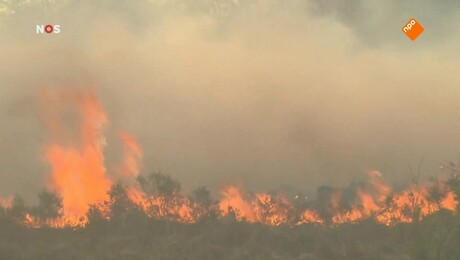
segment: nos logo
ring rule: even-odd
[[[61,31],[60,25],[51,25],[47,24],[49,25],[36,25],[36,32],[37,34],[41,34],[45,33],[50,34],[52,33],[59,34]]]

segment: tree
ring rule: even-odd
[[[441,203],[443,198],[445,198],[449,190],[445,187],[446,186],[437,179],[433,178],[430,179],[430,180],[432,184],[429,188],[428,191],[428,199],[429,201],[437,204],[440,209],[441,207]]]
[[[192,193],[192,198],[193,200],[207,208],[208,207],[212,204],[212,200],[210,196],[210,191],[204,186],[203,186],[196,188]]]
[[[111,220],[127,219],[127,218],[135,216],[143,216],[144,214],[142,210],[131,200],[128,194],[127,188],[121,184],[114,184],[111,188],[108,194],[110,199],[109,205]],[[94,214],[98,213],[95,210]]]
[[[103,213],[101,209],[101,205],[97,204],[92,204],[89,209],[86,215],[87,216],[89,225],[94,226],[98,226],[106,222],[106,220]]]
[[[15,195],[15,197],[13,199],[11,209],[10,207],[7,211],[7,215],[15,221],[19,222],[23,222],[25,218],[27,211],[27,207],[26,207],[24,199],[20,196],[19,195]]]
[[[43,189],[38,195],[39,202],[37,207],[32,208],[32,213],[41,220],[45,221],[49,219],[54,219],[60,217],[62,214],[62,199],[54,192],[48,191]]]
[[[146,177],[140,175],[137,179],[143,190],[146,194],[153,195],[159,195],[169,197],[179,193],[181,190],[181,183],[175,180],[171,176],[160,173],[153,173]]]

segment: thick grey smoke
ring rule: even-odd
[[[44,186],[48,170],[40,155],[46,137],[39,118],[38,94],[41,88],[91,88],[98,94],[109,115],[113,128],[126,130],[138,138],[144,149],[144,172],[161,170],[178,178],[187,189],[204,184],[214,189],[226,183],[242,183],[254,189],[276,188],[284,184],[308,190],[320,184],[343,184],[360,177],[367,169],[378,169],[391,181],[407,180],[407,164],[415,165],[424,157],[423,173],[437,175],[439,162],[458,159],[459,154],[460,111],[459,32],[452,24],[460,19],[456,2],[441,4],[426,0],[421,3],[362,1],[253,1],[7,1],[1,7],[0,80],[0,196],[12,193],[33,194]],[[400,29],[413,16],[427,29],[416,41],[411,43]],[[35,33],[35,24],[61,24],[62,34],[44,35]],[[109,142],[108,153],[115,148]]]

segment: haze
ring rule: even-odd
[[[44,88],[87,88],[96,92],[109,116],[111,127],[127,131],[137,138],[144,151],[142,172],[147,173],[160,170],[180,180],[186,190],[205,185],[215,190],[228,183],[238,183],[255,190],[292,186],[297,189],[311,190],[322,184],[340,185],[361,178],[364,171],[377,168],[388,179],[395,182],[408,181],[408,164],[416,168],[423,157],[422,169],[425,176],[440,174],[439,163],[458,160],[459,156],[460,103],[459,44],[459,4],[453,1],[419,1],[413,5],[392,1],[355,1],[353,5],[340,1],[237,1],[7,1],[0,5],[0,163],[0,195],[18,194],[31,197],[45,185],[50,169],[41,156],[46,139],[46,131],[40,119],[40,91]],[[401,31],[401,27],[413,16],[425,27],[425,32],[413,43]],[[60,24],[62,33],[54,35],[35,34],[36,24]],[[115,157],[117,145],[110,141],[110,130],[107,154],[109,167]]]

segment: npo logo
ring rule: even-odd
[[[409,30],[413,29],[412,28],[416,23],[417,22],[413,19],[412,18],[409,22],[404,28],[403,26],[403,31],[406,32]]]
[[[402,30],[411,40],[415,40],[424,30],[424,29],[413,17],[410,21],[406,23],[402,29]]]
[[[37,34],[41,34],[45,33],[50,34],[52,33],[59,34],[61,31],[60,25],[54,25],[47,24],[49,25],[36,25],[36,32]]]

